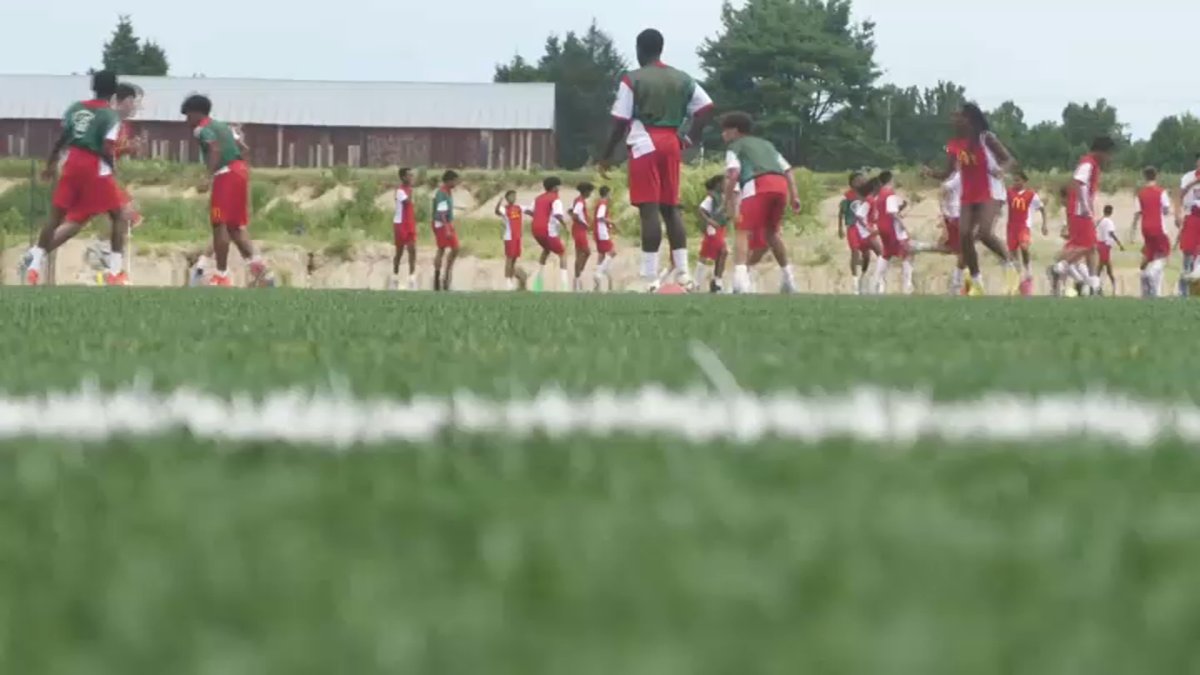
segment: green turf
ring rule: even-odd
[[[352,674],[383,673],[714,675],[729,673],[1063,674],[1187,673],[1200,671],[1193,638],[1200,632],[1200,459],[1177,442],[1139,453],[1082,441],[1042,446],[963,447],[929,443],[909,452],[849,443],[688,446],[672,440],[507,441],[451,434],[434,443],[336,453],[271,444],[221,446],[180,436],[92,446],[48,441],[0,442],[0,673]],[[356,392],[397,396],[464,389],[503,396],[557,382],[574,391],[662,382],[679,388],[703,381],[686,348],[693,337],[714,349],[746,389],[844,389],[857,383],[928,387],[947,400],[990,390],[1072,391],[1091,384],[1163,400],[1199,394],[1190,338],[1200,307],[1187,302],[798,298],[671,298],[287,292],[154,291],[137,289],[7,289],[0,292],[0,388],[18,393],[73,387],[87,376],[116,387],[143,373],[164,389],[187,384],[222,393],[344,381]]]

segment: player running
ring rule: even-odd
[[[728,255],[726,236],[727,215],[724,202],[725,175],[715,175],[705,182],[706,195],[698,207],[701,230],[703,235],[694,276],[696,285],[702,288],[711,267],[713,272],[709,287],[711,293],[720,293],[723,289],[723,277]]]
[[[972,296],[983,295],[983,285],[976,243],[980,242],[995,253],[1007,266],[1011,262],[1005,247],[993,230],[1002,194],[994,194],[993,182],[1012,166],[1012,156],[991,130],[986,117],[976,103],[966,103],[951,117],[957,135],[947,145],[947,164],[944,170],[926,172],[940,180],[947,180],[956,172],[960,174],[961,186],[960,242],[962,246],[962,256],[971,276],[966,280],[966,293]]]
[[[1170,213],[1170,200],[1165,189],[1158,185],[1158,169],[1148,166],[1143,172],[1144,184],[1138,193],[1136,209],[1132,229],[1135,233],[1140,226],[1143,241],[1141,269],[1141,280],[1142,296],[1147,299],[1161,295],[1162,281],[1166,264],[1172,248],[1171,242],[1164,229],[1164,224]]]
[[[595,189],[593,184],[584,181],[577,186],[578,195],[573,203],[571,211],[572,236],[574,244],[575,254],[574,268],[575,272],[573,290],[580,293],[583,289],[583,273],[591,254],[589,239],[590,231],[588,201]]]
[[[269,274],[266,264],[256,252],[246,230],[249,222],[249,169],[243,158],[242,147],[229,125],[211,117],[212,103],[208,97],[198,94],[187,97],[180,108],[199,145],[208,171],[208,178],[200,187],[200,192],[210,192],[210,220],[213,231],[213,244],[216,267],[209,285],[227,287],[231,285],[227,267],[230,245],[236,246],[243,258],[248,262],[252,287],[269,283]]]
[[[599,197],[594,207],[593,213],[594,233],[597,254],[599,258],[594,275],[594,291],[599,292],[605,290],[612,291],[611,266],[616,257],[616,253],[613,236],[616,232],[615,222],[610,219],[610,199],[611,189],[607,186],[600,186],[599,191]]]
[[[1019,289],[1020,295],[1031,296],[1033,291],[1033,279],[1030,247],[1033,216],[1035,212],[1040,213],[1042,224],[1041,230],[1044,237],[1049,235],[1047,217],[1044,205],[1037,192],[1028,187],[1028,177],[1022,170],[1015,173],[1013,186],[1007,189],[1007,243],[1010,256],[1019,257],[1022,267],[1022,273]]]
[[[1097,232],[1098,266],[1097,275],[1106,271],[1111,284],[1113,296],[1117,295],[1117,287],[1111,260],[1112,247],[1117,245],[1123,252],[1125,249],[1124,244],[1118,238],[1116,232],[1116,226],[1112,218],[1114,208],[1107,204],[1104,208],[1104,216],[1097,225]],[[1103,295],[1102,289],[1099,294]]]
[[[1067,189],[1068,240],[1059,255],[1056,263],[1049,271],[1054,294],[1058,294],[1063,281],[1069,276],[1080,282],[1086,283],[1088,289],[1094,294],[1100,291],[1100,279],[1097,273],[1097,248],[1094,199],[1097,193],[1102,172],[1115,148],[1113,140],[1105,135],[1093,140],[1090,152],[1082,157],[1076,167],[1071,185]],[[1079,262],[1085,263],[1087,272],[1080,274]]]
[[[1200,153],[1196,157],[1196,169],[1182,175],[1176,215],[1176,224],[1179,231],[1178,244],[1183,257],[1183,266],[1179,286],[1180,296],[1190,296],[1190,282],[1200,278],[1200,236]]]
[[[857,294],[864,292],[862,277],[868,270],[871,258],[872,246],[879,243],[875,240],[867,240],[863,238],[863,232],[856,225],[857,220],[853,205],[860,200],[859,188],[868,180],[859,170],[851,173],[848,180],[849,188],[844,194],[838,210],[838,238],[846,240],[850,253],[850,269],[852,280],[852,293]],[[875,251],[877,255],[882,251]]]
[[[748,264],[751,232],[761,232],[783,273],[781,293],[794,293],[796,289],[795,276],[779,231],[788,203],[797,214],[801,207],[791,167],[773,145],[763,138],[751,135],[753,119],[745,113],[735,112],[724,116],[721,121],[721,135],[727,146],[725,201],[728,216],[736,221],[737,237],[735,257],[734,293],[749,293],[751,286]],[[740,186],[740,198],[734,188]]]
[[[684,144],[692,145],[700,142],[702,131],[712,114],[714,104],[702,87],[686,74],[663,63],[661,59],[664,43],[662,33],[648,28],[637,37],[637,56],[640,68],[622,77],[612,110],[614,125],[599,164],[600,175],[606,178],[608,165],[618,142],[625,136],[629,158],[628,164],[630,201],[638,209],[641,223],[642,253],[641,276],[653,293],[658,287],[659,253],[662,237],[662,220],[666,221],[667,233],[677,282],[686,289],[692,286],[688,263],[687,235],[679,206],[680,194],[680,166]],[[686,138],[681,139],[680,130],[689,117],[692,123]]]
[[[416,272],[416,243],[417,235],[412,172],[410,168],[400,168],[398,175],[400,183],[395,192],[395,200],[396,206],[393,221],[394,245],[393,270],[393,287],[398,289],[400,284],[400,267],[406,252],[408,256],[408,290],[417,290],[418,284]]]
[[[879,189],[874,199],[876,226],[882,246],[882,254],[876,264],[875,283],[875,292],[881,294],[886,293],[886,274],[891,260],[899,258],[902,264],[902,289],[905,294],[914,293],[912,255],[908,233],[902,219],[908,203],[895,192],[893,172],[884,170],[878,177]]]
[[[93,217],[107,213],[112,220],[111,247],[106,278],[116,284],[121,282],[126,229],[122,211],[122,197],[114,176],[116,145],[121,129],[119,114],[111,106],[118,85],[116,75],[109,70],[93,74],[92,87],[94,98],[74,103],[66,109],[63,119],[63,129],[48,157],[43,179],[53,181],[57,172],[60,154],[67,150],[53,195],[50,220],[41,230],[37,243],[29,249],[22,262],[24,280],[29,285],[41,284],[47,254],[78,234]]]
[[[517,192],[509,189],[497,203],[495,210],[495,215],[501,218],[504,225],[503,232],[503,243],[505,258],[505,277],[508,290],[526,290],[527,275],[518,263],[522,253],[522,237],[523,223],[526,210],[521,205],[517,204]]]
[[[530,213],[532,217],[531,231],[535,240],[542,249],[539,261],[539,267],[534,283],[534,291],[541,291],[544,287],[544,276],[546,264],[551,254],[558,256],[560,275],[560,290],[567,290],[569,282],[565,254],[565,246],[559,234],[561,227],[567,226],[566,213],[560,198],[559,192],[562,182],[557,176],[549,176],[543,182],[544,192],[536,198]]]

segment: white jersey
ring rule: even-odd
[[[897,241],[908,241],[909,235],[900,215],[901,207],[905,201],[898,195],[892,194],[888,196],[884,207],[887,213],[892,216],[893,227]]]
[[[1200,208],[1200,171],[1195,171],[1184,174],[1181,179],[1182,205],[1185,216],[1189,214],[1193,209]]]
[[[1097,241],[1111,247],[1116,245],[1116,226],[1112,219],[1108,217],[1104,217],[1096,224]]]
[[[608,217],[608,207],[607,200],[603,200],[597,205],[595,215],[595,236],[598,241],[607,241],[611,239],[611,235]]]
[[[854,227],[856,228],[860,237],[864,239],[870,236],[870,232],[869,221],[871,208],[869,202],[864,199],[859,199],[853,203],[852,207],[855,217],[855,223]]]
[[[942,184],[942,195],[940,207],[943,218],[953,220],[958,220],[961,216],[962,185],[961,174],[957,172]]]
[[[406,202],[410,199],[409,190],[403,187],[399,187],[396,191],[395,196],[395,208],[394,223],[397,224],[404,222],[404,207]]]

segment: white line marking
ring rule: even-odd
[[[150,437],[183,431],[202,441],[268,441],[338,447],[389,442],[428,442],[447,432],[520,439],[542,435],[552,438],[579,435],[594,438],[659,436],[686,442],[730,441],[743,444],[773,438],[812,444],[839,438],[889,445],[909,445],[926,438],[959,443],[998,442],[1043,442],[1075,438],[1101,440],[1132,447],[1144,447],[1164,438],[1200,443],[1200,408],[1190,404],[1169,404],[1102,392],[1032,395],[992,393],[964,401],[935,401],[926,394],[866,387],[839,394],[672,391],[655,385],[628,392],[601,390],[581,395],[548,388],[535,396],[496,400],[464,392],[447,397],[419,397],[411,400],[361,399],[348,394],[283,390],[256,397],[241,395],[224,397],[184,388],[163,394],[136,386],[111,393],[87,386],[78,391],[37,396],[0,396],[0,439],[44,438],[77,441],[97,441],[127,437]]]

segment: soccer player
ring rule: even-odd
[[[1143,242],[1141,270],[1142,296],[1146,298],[1157,297],[1161,292],[1163,273],[1172,248],[1171,242],[1164,229],[1165,218],[1170,214],[1170,200],[1165,189],[1158,185],[1158,169],[1148,166],[1143,172],[1145,183],[1138,193],[1136,210],[1132,228],[1135,233],[1140,225]]]
[[[509,189],[497,203],[495,210],[495,214],[502,219],[504,225],[503,234],[503,243],[506,262],[505,267],[505,277],[508,290],[526,290],[527,275],[518,263],[522,253],[522,234],[524,217],[526,210],[517,203],[517,192]]]
[[[850,174],[848,181],[849,187],[839,205],[837,229],[839,238],[846,239],[850,253],[850,270],[852,278],[852,292],[858,295],[863,291],[861,277],[869,269],[871,248],[862,237],[862,233],[856,225],[857,220],[853,205],[860,200],[859,187],[867,180],[862,172],[856,171]]]
[[[459,175],[454,170],[447,170],[442,177],[442,182],[433,197],[433,227],[437,249],[434,262],[434,291],[450,291],[453,269],[460,246],[454,226],[454,215],[453,192],[459,181]]]
[[[119,132],[115,150],[117,159],[122,157],[133,156],[140,152],[141,144],[140,140],[134,135],[130,121],[136,116],[141,106],[143,92],[139,86],[124,83],[120,83],[117,88],[115,108],[121,120]],[[121,188],[124,221],[132,228],[140,225],[143,219],[127,190]]]
[[[751,285],[748,266],[750,235],[753,231],[762,233],[783,274],[781,292],[793,294],[796,290],[795,276],[779,231],[788,203],[798,213],[801,207],[791,167],[773,145],[763,138],[751,135],[753,119],[745,113],[735,112],[724,116],[721,121],[721,135],[726,144],[726,180],[725,195],[727,214],[737,222],[737,241],[735,260],[734,293],[748,293]],[[740,186],[740,198],[734,188]]]
[[[964,274],[966,266],[963,260],[960,231],[961,201],[961,175],[957,172],[940,185],[940,208],[943,224],[943,237],[940,245],[935,251],[954,256],[956,260],[955,268],[952,273],[949,289],[950,295],[961,295],[964,289]]]
[[[992,230],[999,211],[999,201],[1003,196],[994,194],[993,182],[1012,166],[1013,160],[1007,149],[991,131],[986,117],[976,103],[966,103],[951,117],[957,135],[946,145],[947,157],[946,168],[939,172],[927,172],[940,180],[947,180],[956,172],[960,174],[961,190],[960,236],[963,260],[971,274],[966,283],[967,294],[974,296],[983,295],[982,277],[975,243],[980,242],[993,251],[1008,267],[1011,262],[1004,245]]]
[[[614,125],[599,164],[600,176],[606,177],[607,167],[618,142],[625,136],[629,158],[628,164],[630,201],[638,209],[641,223],[642,253],[641,276],[652,292],[658,288],[659,250],[662,238],[662,220],[666,221],[671,257],[679,284],[687,289],[692,286],[688,263],[687,235],[679,206],[680,194],[679,177],[683,146],[699,143],[702,131],[712,114],[713,104],[705,90],[688,75],[663,63],[661,59],[664,43],[663,35],[655,29],[647,29],[637,37],[637,56],[640,67],[621,78],[612,111]],[[680,129],[689,117],[692,123],[686,138],[681,138]]]
[[[568,276],[564,244],[559,234],[561,228],[567,225],[565,209],[558,194],[562,183],[561,179],[555,176],[550,176],[543,180],[544,192],[535,199],[533,207],[530,211],[532,218],[531,231],[535,240],[542,250],[539,260],[539,267],[534,283],[534,290],[539,291],[543,288],[545,267],[550,255],[554,254],[558,257],[560,274],[560,291],[568,288]]]
[[[1044,205],[1038,193],[1028,187],[1028,176],[1022,171],[1017,171],[1014,177],[1014,183],[1007,191],[1007,243],[1010,256],[1019,256],[1022,267],[1022,276],[1019,287],[1020,295],[1027,296],[1032,295],[1033,285],[1030,246],[1033,213],[1040,212],[1042,224],[1041,230],[1044,237],[1049,235],[1047,217]]]
[[[1067,190],[1068,239],[1050,273],[1051,281],[1056,294],[1064,279],[1069,276],[1078,282],[1084,283],[1093,294],[1100,291],[1100,279],[1097,273],[1097,248],[1094,199],[1097,192],[1102,171],[1115,148],[1113,140],[1105,135],[1093,140],[1090,152],[1082,157],[1076,167],[1071,184]],[[1085,263],[1087,272],[1080,273],[1079,262]]]
[[[870,250],[875,252],[875,270],[868,274],[868,269],[863,269],[854,290],[855,294],[861,295],[870,294],[875,288],[872,282],[880,276],[879,267],[883,262],[880,235],[875,223],[875,201],[880,188],[880,181],[878,176],[858,182],[855,198],[850,207],[855,219],[853,227],[857,236],[862,242],[864,257],[870,258],[867,254]]]
[[[611,265],[615,259],[616,254],[613,236],[616,232],[615,224],[610,217],[610,199],[611,189],[607,186],[600,186],[599,191],[599,197],[594,207],[593,216],[595,243],[599,259],[595,272],[595,291],[612,290],[612,282],[610,274]]]
[[[51,181],[55,178],[59,158],[64,149],[67,153],[53,194],[50,220],[41,230],[37,243],[29,249],[22,262],[24,279],[28,285],[38,285],[42,280],[45,257],[59,245],[75,236],[95,216],[108,214],[113,222],[107,279],[116,285],[121,283],[126,229],[122,212],[122,196],[114,176],[116,146],[121,126],[118,112],[111,107],[118,85],[116,75],[109,70],[93,74],[92,87],[94,98],[74,103],[66,109],[63,119],[63,130],[52,149],[43,174],[44,180]]]
[[[912,294],[914,290],[913,278],[912,252],[909,246],[909,236],[901,217],[907,206],[907,202],[897,195],[894,188],[894,179],[892,171],[882,171],[878,177],[879,189],[875,199],[875,210],[877,222],[877,228],[882,245],[882,255],[877,262],[875,278],[876,292],[882,294],[886,292],[886,272],[892,259],[899,258],[902,263],[903,293]]]
[[[1125,249],[1124,245],[1117,236],[1115,223],[1112,218],[1114,208],[1107,204],[1104,208],[1104,216],[1097,225],[1097,242],[1099,266],[1097,275],[1106,271],[1111,284],[1113,296],[1117,294],[1116,282],[1111,260],[1112,247],[1116,244],[1123,252]]]
[[[246,231],[249,221],[249,170],[242,154],[242,147],[229,125],[211,117],[212,103],[206,96],[196,94],[188,97],[181,106],[181,111],[199,144],[208,172],[208,179],[201,187],[201,192],[210,192],[210,220],[213,231],[213,244],[216,269],[210,281],[210,285],[226,287],[231,285],[227,267],[231,242],[248,263],[252,287],[269,282],[269,274],[266,264],[256,252]]]
[[[726,233],[727,215],[724,203],[725,175],[717,175],[710,178],[705,184],[706,196],[698,208],[703,236],[694,277],[696,285],[702,288],[711,266],[714,270],[709,287],[712,293],[722,292],[722,281],[728,256],[728,248],[726,242]]]
[[[411,168],[400,168],[398,176],[400,183],[395,192],[395,214],[393,220],[394,246],[393,269],[393,287],[399,289],[400,279],[400,267],[406,251],[408,255],[408,290],[417,290],[416,261],[416,242],[417,236],[413,182]]]
[[[583,290],[583,273],[591,254],[589,240],[590,229],[589,224],[588,201],[595,189],[593,184],[589,182],[582,182],[577,187],[578,194],[571,208],[572,234],[575,251],[575,274],[573,290],[579,292]]]
[[[1176,224],[1179,231],[1178,244],[1183,257],[1182,275],[1179,283],[1180,295],[1189,296],[1189,282],[1200,277],[1200,235],[1200,153],[1196,157],[1196,170],[1185,173],[1181,178],[1181,183],[1176,214]]]

